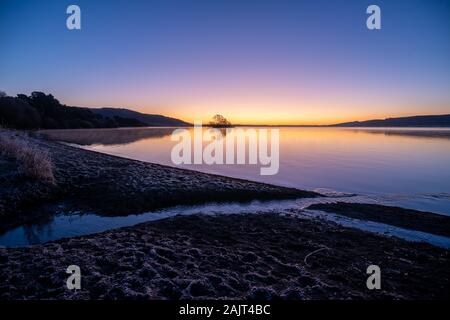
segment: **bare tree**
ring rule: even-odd
[[[216,114],[210,122],[209,125],[213,127],[228,127],[233,125],[223,116],[219,114]]]

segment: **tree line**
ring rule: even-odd
[[[15,97],[11,97],[0,91],[0,125],[4,127],[9,127],[19,129],[57,129],[90,128],[138,127],[145,126],[145,124],[139,120],[115,116],[107,117],[94,112],[86,108],[68,106],[60,103],[53,95],[35,91],[29,96],[23,94],[19,94]]]

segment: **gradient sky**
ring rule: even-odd
[[[95,1],[91,0],[51,1],[0,0],[0,89],[11,95],[41,91],[51,93],[64,104],[91,107],[124,107],[148,113],[158,113],[189,120],[209,120],[214,113],[221,113],[233,122],[283,124],[327,124],[336,122],[405,115],[450,113],[450,1],[410,0],[333,0],[305,1],[225,0]],[[382,14],[382,30],[372,32],[366,28],[366,7],[371,4],[380,5]],[[66,27],[66,7],[74,3],[81,7],[82,30],[69,31]]]

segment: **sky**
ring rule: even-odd
[[[450,114],[450,0],[318,0],[314,1],[260,0],[180,0],[136,1],[90,0],[50,1],[0,0],[0,89],[10,95],[40,91],[52,94],[64,104],[85,107],[125,107],[142,112],[168,115],[188,121],[200,120],[207,121],[216,113],[222,114],[235,124],[329,124],[339,122],[421,114]],[[66,26],[66,8],[73,3],[81,8],[81,30],[68,30]],[[372,3],[381,8],[381,30],[370,30],[366,28],[367,8]]]

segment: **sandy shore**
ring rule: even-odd
[[[314,204],[308,207],[308,209],[315,210],[319,210],[345,216],[355,219],[378,222],[406,229],[419,231],[443,236],[450,237],[450,217],[434,213],[396,207],[373,204],[336,202],[338,203],[332,203]]]
[[[41,207],[53,202],[63,201],[75,210],[85,210],[108,216],[135,214],[170,206],[203,203],[210,201],[220,202],[229,201],[247,201],[257,199],[288,199],[304,197],[315,197],[321,195],[312,192],[237,179],[132,160],[81,149],[36,137],[29,140],[34,144],[49,152],[53,162],[56,185],[28,180],[18,175],[13,161],[0,157],[0,231],[19,223],[32,222],[42,212]]]
[[[89,236],[63,240],[29,248],[0,250],[0,299],[138,299],[246,298],[269,299],[449,299],[448,287],[450,278],[449,251],[424,244],[411,243],[394,238],[389,238],[339,226],[330,222],[307,220],[275,214],[195,216],[180,216]],[[66,276],[65,269],[72,264],[80,266],[82,273],[82,288],[76,292],[67,290],[65,286]],[[372,264],[380,265],[382,275],[382,290],[368,290],[366,286],[366,267]]]
[[[305,219],[273,213],[260,213],[248,214],[180,216],[86,236],[60,240],[46,244],[16,249],[0,249],[0,299],[194,299],[198,298],[317,299],[448,299],[450,273],[449,250],[343,227],[330,221]],[[245,201],[255,199],[281,199],[321,196],[311,192],[167,167],[92,152],[33,137],[34,143],[49,151],[54,163],[56,185],[30,181],[17,174],[13,160],[0,158],[0,222],[3,229],[35,221],[42,215],[53,214],[45,210],[51,203],[62,200],[77,209],[93,211],[101,215],[126,215],[179,204],[193,204],[211,201]],[[337,204],[315,205],[309,208],[365,220],[370,220],[440,235],[448,235],[448,217],[399,208],[362,204]],[[66,289],[66,267],[73,264],[80,266],[82,273],[82,289],[75,292]],[[382,290],[368,290],[366,286],[366,268],[372,264],[380,265],[382,275]]]

